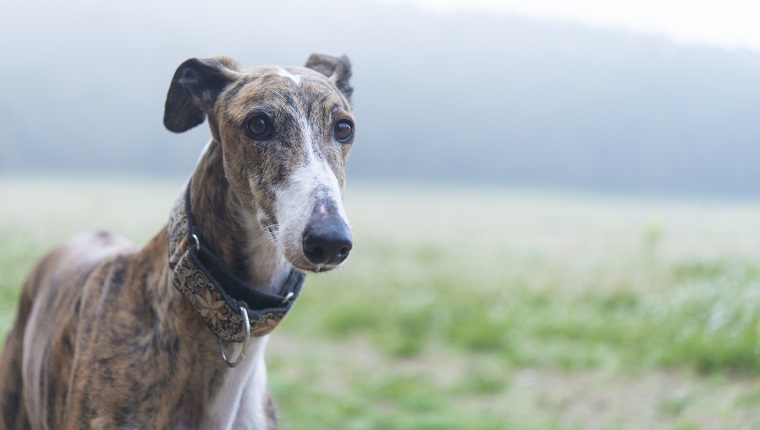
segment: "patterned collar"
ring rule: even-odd
[[[194,227],[190,201],[190,182],[186,190],[177,201],[172,210],[167,228],[168,240],[169,265],[173,272],[173,284],[193,305],[211,331],[222,341],[247,343],[248,335],[262,336],[271,332],[285,316],[292,306],[299,294],[306,275],[293,269],[281,289],[283,296],[259,292],[236,277],[223,267],[222,263],[198,240]],[[227,362],[224,344],[222,344],[223,356]],[[245,326],[249,320],[250,327]]]

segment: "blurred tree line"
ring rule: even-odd
[[[184,135],[172,135],[161,126],[163,102],[174,68],[187,57],[231,54],[247,66],[267,64],[301,65],[312,51],[349,55],[354,64],[355,108],[358,121],[358,139],[349,164],[351,179],[446,181],[616,191],[745,196],[760,196],[760,171],[755,166],[760,157],[760,53],[678,45],[661,38],[586,28],[578,25],[481,14],[438,15],[399,6],[383,6],[338,0],[328,4],[287,0],[273,4],[189,1],[105,3],[88,0],[60,3],[36,1],[8,3],[0,17],[0,47],[4,55],[0,69],[0,173],[48,171],[188,175],[209,135],[204,125]]]

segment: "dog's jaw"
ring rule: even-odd
[[[250,257],[250,281],[258,290],[271,293],[278,293],[290,273],[290,265],[283,255],[276,239],[272,232],[276,228],[272,224],[261,220],[258,216],[250,215],[245,215],[246,229],[250,234],[247,253]]]

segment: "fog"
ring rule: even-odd
[[[33,1],[2,4],[0,11],[0,46],[3,57],[0,72],[0,174],[51,172],[86,174],[112,173],[187,176],[209,136],[206,125],[177,136],[162,126],[163,102],[174,70],[185,58],[227,54],[250,66],[270,64],[301,65],[311,52],[346,54],[352,59],[357,138],[349,163],[349,179],[370,181],[459,183],[673,195],[760,197],[760,120],[760,55],[754,52],[672,44],[667,39],[513,16],[469,13],[439,15],[407,7],[356,2],[144,1],[118,3],[77,0],[63,3]]]

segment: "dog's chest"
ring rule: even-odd
[[[203,422],[202,428],[230,429],[250,429],[263,430],[271,428],[271,423],[266,411],[266,406],[268,399],[267,377],[264,359],[264,351],[268,340],[268,336],[257,338],[250,344],[244,360],[238,367],[226,370],[222,376],[223,380],[218,391],[212,400]],[[239,344],[227,346],[236,355],[239,350]]]

